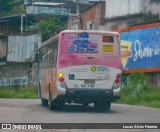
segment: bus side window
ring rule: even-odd
[[[50,52],[49,54],[50,51],[48,46],[45,48],[47,48],[46,57],[46,68],[48,68],[50,63],[50,54],[49,56]]]
[[[54,49],[54,57],[53,58],[54,62],[53,63],[55,67],[57,64],[57,49]]]
[[[41,64],[41,68],[44,68],[44,63],[45,65],[44,61],[45,49],[45,47],[43,47],[42,50],[42,55]]]
[[[52,67],[53,59],[53,50],[50,49],[48,58],[49,60],[49,67]]]
[[[43,61],[44,59],[43,64],[43,68],[46,68],[47,66],[47,58],[46,60],[47,56],[46,58],[47,54],[46,56],[47,51],[47,47],[44,47],[44,50]]]
[[[56,66],[57,64],[57,55],[58,43],[58,39],[55,39],[52,43],[52,47],[53,45],[52,50],[52,62],[51,66]]]
[[[42,52],[43,51],[39,50],[39,57],[38,55],[39,66],[41,69],[42,65]]]

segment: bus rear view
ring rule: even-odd
[[[121,83],[121,62],[120,47],[119,34],[115,32],[95,31],[77,31],[67,30],[62,32],[61,31],[58,50],[57,69],[57,95],[61,98],[68,103],[79,103],[85,105],[92,103],[94,103],[94,106],[96,109],[109,110],[111,105],[111,102],[116,99],[120,97]]]

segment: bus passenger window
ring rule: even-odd
[[[54,66],[56,66],[57,62],[57,49],[54,49],[54,57],[53,58],[54,62]]]

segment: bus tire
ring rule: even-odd
[[[111,107],[111,102],[107,101],[109,102],[106,102],[105,106],[105,110],[109,111]]]
[[[54,107],[52,99],[51,89],[49,85],[49,97],[48,101],[49,109],[52,110],[53,110]]]
[[[48,100],[46,99],[41,98],[41,105],[43,106],[47,106],[48,104]]]
[[[41,87],[39,82],[38,90],[39,92],[38,91],[39,95],[39,96],[41,99],[41,105],[43,106],[47,106],[48,104],[48,100],[47,99],[43,99],[41,95]]]
[[[58,110],[62,110],[64,108],[65,102],[66,101],[60,100],[55,100],[54,103],[54,109]]]
[[[39,82],[38,89],[38,95],[41,99],[41,87]]]

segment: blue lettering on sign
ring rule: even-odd
[[[75,80],[75,75],[73,74],[69,74],[69,80]]]
[[[124,69],[135,69],[152,68],[159,68],[160,66],[160,32],[160,28],[158,25],[157,27],[145,28],[134,30],[132,30],[128,32],[122,32],[120,36],[121,36],[121,40],[127,41],[132,44],[131,47],[132,56],[128,58],[125,66]]]

